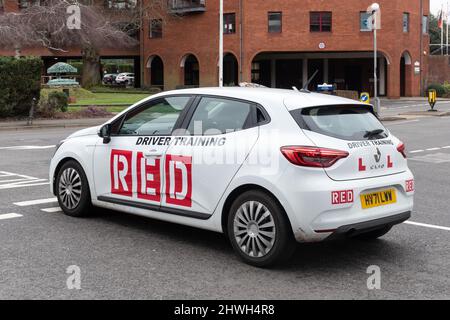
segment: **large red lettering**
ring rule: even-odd
[[[166,155],[165,163],[166,183],[166,203],[176,205],[188,207],[192,207],[192,157],[170,155]]]
[[[153,201],[160,202],[161,198],[160,191],[161,186],[160,171],[160,159],[148,159],[144,157],[142,152],[137,152],[137,198],[142,199]]]
[[[111,193],[131,197],[132,195],[132,151],[121,150],[117,150],[113,149],[111,152],[110,162],[111,178]]]

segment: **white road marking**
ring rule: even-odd
[[[22,215],[14,213],[10,213],[6,214],[0,214],[0,220],[3,220],[15,218],[22,217]]]
[[[41,211],[49,213],[53,213],[62,212],[62,209],[59,207],[53,207],[51,208],[47,208],[41,209]]]
[[[448,227],[439,226],[435,225],[421,223],[410,221],[405,221],[407,222],[403,222],[406,224],[423,227],[429,228],[442,230],[446,231],[450,231],[450,228]]]
[[[409,160],[425,162],[437,164],[448,162],[450,162],[450,154],[446,153],[430,153],[432,154],[428,154],[420,156],[410,157]]]
[[[407,120],[403,121],[399,120],[401,121],[396,121],[393,123],[389,123],[385,125],[389,126],[399,125],[415,122],[419,122],[419,120]]]
[[[419,153],[427,151],[437,151],[443,149],[450,149],[450,146],[445,146],[441,147],[435,147],[424,149],[426,150],[422,149],[410,151],[408,152],[411,154]]]
[[[17,188],[22,187],[27,187],[44,185],[48,185],[49,183],[47,179],[42,179],[25,175],[3,171],[0,171],[0,178],[4,178],[6,179],[0,180],[0,190],[7,189]]]
[[[41,199],[33,200],[18,202],[14,203],[14,205],[23,207],[24,206],[30,206],[39,204],[43,204],[55,202],[57,201],[57,198],[49,198],[45,199]]]
[[[25,187],[30,187],[37,186],[48,185],[51,183],[47,182],[41,182],[43,183],[38,183],[20,184],[2,185],[0,185],[0,190],[5,189],[9,189]],[[45,181],[47,180],[38,180],[34,181],[27,181],[30,182],[34,182]]]
[[[33,146],[27,145],[29,146],[16,146],[0,147],[0,150],[33,150],[48,149],[55,148],[55,145],[41,146]]]

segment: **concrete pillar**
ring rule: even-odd
[[[383,57],[381,58],[379,58],[379,95],[382,96],[386,95],[386,71],[385,58]]]
[[[323,76],[323,83],[328,83],[329,79],[329,61],[328,59],[324,59],[323,62],[323,71],[324,69]]]
[[[303,64],[302,71],[302,86],[304,87],[308,80],[308,58],[307,60],[306,58],[302,60]]]
[[[276,88],[276,60],[272,58],[271,61],[271,86],[272,88]]]

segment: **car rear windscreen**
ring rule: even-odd
[[[382,139],[388,137],[388,132],[378,119],[372,112],[370,106],[350,105],[324,106],[307,108],[294,110],[290,112],[293,117],[302,129],[312,131],[321,134],[340,139],[353,141],[358,140],[365,140]]]

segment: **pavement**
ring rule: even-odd
[[[49,191],[48,180],[48,168],[55,144],[79,128],[52,128],[5,130],[0,133],[0,299],[263,299],[450,299],[450,220],[448,199],[450,163],[450,117],[419,117],[415,119],[387,122],[390,131],[406,143],[410,166],[416,178],[415,208],[410,222],[396,227],[382,239],[370,243],[351,240],[313,244],[299,244],[292,260],[286,266],[267,270],[255,268],[242,263],[235,255],[224,235],[106,210],[95,210],[92,217],[81,219],[72,218],[62,214]],[[367,283],[369,266],[378,266],[381,272],[381,289],[369,291]],[[67,283],[76,267],[81,271],[80,290],[68,288]],[[413,109],[423,108],[423,104],[397,101],[386,108]],[[448,108],[444,102],[439,108]]]

